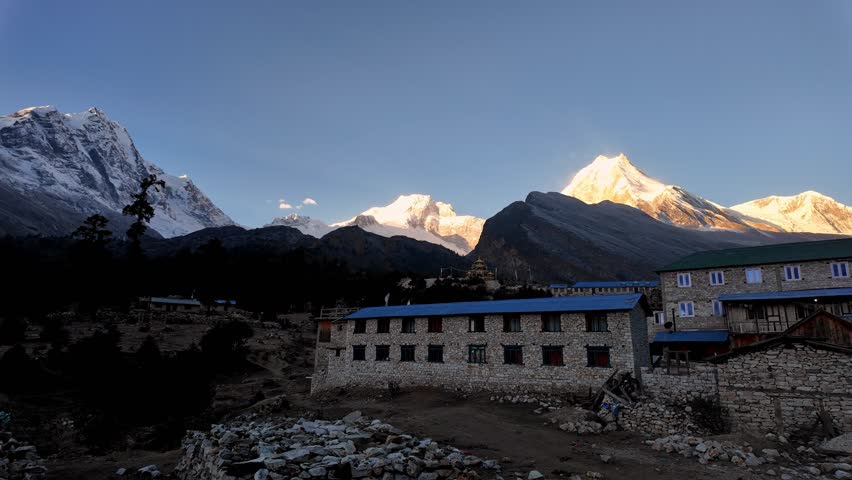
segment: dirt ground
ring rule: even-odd
[[[491,402],[485,395],[462,398],[451,393],[433,390],[406,391],[395,398],[366,397],[355,395],[343,395],[320,406],[318,412],[322,418],[337,419],[353,410],[360,410],[364,415],[382,419],[407,433],[422,436],[469,451],[480,457],[500,460],[507,456],[510,461],[504,464],[504,476],[518,471],[525,478],[530,470],[537,469],[548,478],[568,477],[572,473],[600,472],[608,479],[730,479],[751,478],[747,470],[731,465],[700,465],[697,460],[655,451],[641,442],[652,438],[629,432],[616,432],[585,436],[564,432],[549,424],[529,406]],[[603,463],[600,455],[611,455],[610,463]]]

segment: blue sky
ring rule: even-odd
[[[560,190],[575,172],[599,154],[625,153],[647,173],[728,206],[767,195],[816,190],[850,204],[852,169],[852,3],[840,1],[599,2],[409,1],[316,2],[0,1],[0,111],[6,114],[31,105],[53,104],[63,111],[79,111],[95,105],[128,128],[142,154],[173,174],[189,174],[218,205],[240,223],[256,227],[281,214],[279,198],[294,204],[309,196],[319,203],[300,212],[330,221],[343,220],[371,206],[384,205],[403,193],[426,193],[455,205],[457,212],[487,217],[533,190]]]

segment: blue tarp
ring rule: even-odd
[[[165,297],[151,297],[150,301],[153,303],[176,304],[181,305],[191,305],[200,306],[201,304],[198,300],[192,299],[169,298]]]
[[[603,295],[507,300],[468,302],[378,307],[370,307],[362,309],[344,318],[346,319],[385,318],[469,315],[484,314],[519,313],[608,311],[632,310],[641,298],[643,294],[621,294],[619,295]]]
[[[698,330],[694,331],[686,331],[658,332],[655,336],[653,342],[658,343],[689,342],[702,343],[719,343],[728,341],[729,332],[726,330]]]
[[[852,296],[852,288],[829,288],[827,289],[797,290],[792,291],[770,292],[739,293],[731,294],[722,294],[717,298],[721,301],[743,301],[766,300],[789,299],[814,298],[824,297],[847,296]]]
[[[646,281],[580,281],[573,284],[573,288],[612,288],[635,287],[659,287],[659,281],[655,280],[648,280]]]

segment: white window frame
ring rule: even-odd
[[[677,284],[678,288],[692,288],[691,273],[687,272],[682,272],[677,274]],[[686,281],[682,282],[682,280],[683,279]]]
[[[719,317],[725,316],[725,311],[724,304],[719,300],[715,299],[711,301],[712,310],[714,316]]]
[[[678,303],[678,309],[679,317],[684,318],[690,318],[695,316],[694,306],[694,302],[690,301],[683,301]]]
[[[746,268],[745,271],[745,275],[746,283],[757,284],[757,283],[761,283],[763,282],[762,275],[762,270],[759,266],[754,268]],[[757,280],[759,281],[750,281],[749,278],[749,272],[756,272],[757,274]]]
[[[660,325],[664,325],[666,321],[665,318],[665,312],[661,311],[657,311],[653,314],[654,316],[655,324]]]
[[[830,262],[830,269],[832,278],[850,278],[849,262]],[[835,274],[835,269],[837,269],[837,274]]]
[[[802,278],[801,273],[801,267],[798,265],[784,265],[784,275],[785,281],[801,281]],[[791,276],[795,272],[795,277]]]
[[[725,279],[723,271],[709,271],[710,283],[711,286],[719,286],[725,284]]]

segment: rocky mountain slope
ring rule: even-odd
[[[320,238],[335,229],[324,222],[310,217],[294,213],[283,217],[278,217],[263,227],[284,226],[294,228],[298,230],[302,233],[316,238]]]
[[[682,256],[698,251],[738,246],[821,239],[821,235],[766,232],[750,229],[744,231],[688,229],[658,221],[636,208],[608,201],[591,204],[557,193],[531,192],[523,202],[514,202],[486,221],[479,244],[468,258],[480,257],[497,269],[498,277],[543,282],[583,279],[608,279],[630,280],[640,278],[653,278],[655,269]]]
[[[852,235],[852,207],[843,204],[829,197],[813,191],[807,191],[794,196],[771,196],[736,205],[729,209],[750,217],[760,218],[786,231],[801,231],[834,234]]]
[[[141,178],[154,173],[167,184],[162,192],[151,194],[156,214],[150,226],[165,237],[181,235],[207,227],[232,225],[233,221],[224,213],[186,176],[179,177],[168,174],[142,157],[125,128],[110,119],[100,110],[93,108],[81,113],[63,114],[52,106],[28,108],[0,118],[0,219],[0,234],[24,235],[29,234],[61,235],[69,232],[91,213],[101,213],[114,221],[113,230],[121,230],[128,220],[121,216],[121,209],[131,201],[130,196],[137,191]]]

